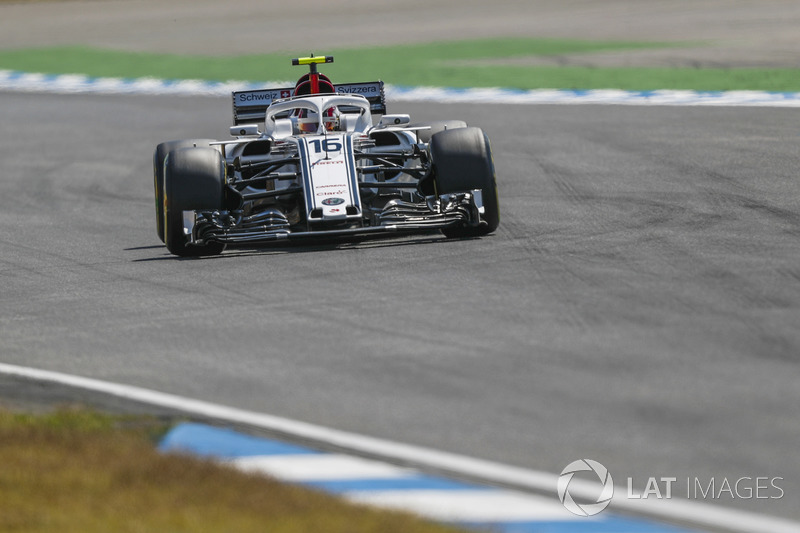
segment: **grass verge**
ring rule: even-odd
[[[245,532],[298,533],[308,531],[342,532],[455,533],[456,529],[428,522],[403,513],[387,512],[349,504],[332,496],[279,482],[261,476],[245,474],[207,461],[181,456],[159,454],[155,449],[155,440],[167,429],[161,422],[143,417],[116,417],[80,409],[63,409],[49,414],[29,415],[0,410],[0,514],[0,531],[80,533],[161,531],[180,532]]]
[[[705,69],[689,68],[599,68],[564,66],[511,66],[501,64],[503,59],[535,56],[660,48],[679,45],[662,43],[589,41],[515,38],[511,39],[474,40],[359,49],[321,50],[317,52],[334,55],[337,62],[322,67],[322,71],[338,81],[356,81],[380,78],[389,83],[408,86],[480,87],[588,89],[612,88],[630,90],[685,89],[708,91],[739,90],[759,90],[781,92],[800,92],[800,69],[730,68]],[[82,47],[64,47],[0,51],[0,69],[57,74],[74,73],[97,77],[184,79],[268,81],[297,79],[302,69],[290,67],[289,59],[308,52],[288,52],[230,57],[185,56],[105,50]]]

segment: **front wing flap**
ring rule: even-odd
[[[269,226],[251,227],[225,225],[216,218],[220,213],[185,212],[195,221],[184,229],[190,237],[190,244],[205,244],[209,242],[219,242],[228,244],[267,243],[276,241],[314,238],[318,239],[386,233],[417,233],[436,230],[465,224],[474,225],[486,224],[479,219],[483,208],[480,189],[462,193],[456,193],[427,197],[425,204],[390,205],[376,217],[377,224],[360,226],[310,229],[306,231],[298,231],[285,227],[270,228]]]

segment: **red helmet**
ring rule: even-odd
[[[297,112],[297,121],[298,129],[304,133],[316,133],[319,128],[319,118],[316,112],[308,110],[301,110]],[[294,91],[294,96],[301,96],[313,94],[312,89],[310,74],[306,74],[297,81]],[[338,111],[332,106],[323,112],[323,120],[326,130],[331,131],[336,129],[338,121]],[[332,83],[328,77],[322,74],[318,74],[319,94],[331,94],[336,92]]]
[[[311,88],[312,89],[310,77],[310,74],[306,74],[300,78],[296,84],[294,91],[294,96],[300,96],[312,94]],[[334,86],[328,77],[322,74],[317,74],[319,86],[319,94],[325,94],[334,93],[336,92]]]

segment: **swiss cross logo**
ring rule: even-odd
[[[287,98],[291,96],[291,94],[289,90],[282,90],[280,94],[280,97],[283,98]]]

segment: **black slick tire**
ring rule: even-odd
[[[442,131],[467,127],[466,122],[459,120],[437,120],[435,121],[417,122],[408,126],[411,127],[429,127],[430,129],[417,131],[418,138],[421,143],[429,143],[433,135]]]
[[[161,242],[165,242],[164,229],[164,218],[163,205],[164,161],[168,153],[176,149],[196,146],[199,147],[208,147],[210,143],[215,141],[212,139],[189,139],[185,140],[175,140],[162,143],[157,146],[153,156],[155,209],[156,213],[156,229]]]
[[[203,147],[192,147],[173,150],[167,154],[164,164],[164,187],[163,202],[165,243],[170,253],[183,257],[214,255],[221,253],[225,247],[222,243],[210,242],[201,246],[187,244],[187,236],[184,231],[183,211],[196,210],[221,210],[224,204],[225,163],[219,151],[213,148]]]
[[[489,139],[480,128],[469,127],[442,131],[433,135],[429,146],[433,169],[435,192],[439,195],[481,189],[484,211],[481,215],[481,224],[477,226],[468,225],[454,226],[443,229],[444,235],[450,238],[461,238],[483,236],[495,231],[500,221],[495,171]]]

